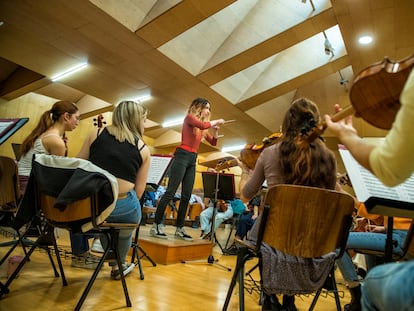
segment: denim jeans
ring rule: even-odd
[[[177,148],[169,170],[170,173],[168,185],[166,191],[160,200],[157,206],[157,210],[155,216],[155,223],[159,224],[162,222],[167,204],[172,200],[181,182],[181,196],[176,223],[176,227],[183,227],[185,222],[185,217],[194,184],[195,179],[196,165],[197,153],[188,152],[180,148]]]
[[[200,214],[200,222],[201,230],[206,234],[210,233],[211,229],[211,221],[213,214],[213,210],[214,210],[213,206],[209,206],[207,209],[203,210]],[[215,219],[214,230],[216,230],[224,220],[226,220],[232,217],[233,215],[233,211],[230,203],[229,202],[227,210],[224,212],[217,212],[216,215]]]
[[[407,311],[414,311],[414,261],[407,261],[409,262],[393,263],[380,265],[372,269],[367,275],[362,284],[361,292],[362,292],[361,302],[362,306],[362,310],[369,311],[386,311],[390,310]]]
[[[117,200],[115,208],[106,220],[107,222],[122,223],[130,223],[139,224],[141,220],[141,207],[140,202],[134,190],[130,190],[127,194],[126,198]],[[121,229],[119,235],[118,246],[121,262],[125,263],[128,252],[131,247],[132,241],[132,237],[133,229]],[[101,235],[101,241],[102,245],[105,249],[108,242],[105,235]],[[112,261],[108,264],[111,266],[115,266],[117,261]]]
[[[72,250],[72,254],[77,256],[89,251],[89,241],[87,241],[91,238],[96,238],[100,236],[95,234],[81,233],[76,233],[74,234],[70,233],[71,246]]]
[[[384,233],[356,232],[350,232],[347,243],[346,249],[359,249],[366,250],[383,251],[385,250],[386,234]],[[337,261],[338,266],[345,280],[349,282],[358,281],[358,276],[354,265],[352,259],[346,251],[343,256],[339,259]],[[397,242],[393,249],[393,253],[398,254],[402,254],[402,248],[407,232],[406,230],[393,230],[393,240]],[[367,255],[365,257],[368,270],[374,266],[375,266],[375,256]]]
[[[242,239],[246,236],[248,232],[253,226],[253,223],[254,225],[256,219],[252,219],[252,216],[255,214],[251,211],[240,216],[239,221],[237,226],[236,235],[237,236]]]

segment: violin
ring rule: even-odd
[[[361,117],[370,124],[376,127],[387,130],[391,128],[397,113],[401,106],[399,99],[401,93],[414,64],[414,54],[396,63],[385,57],[383,61],[372,65],[361,71],[356,77],[350,90],[350,100],[352,105],[347,107],[334,115],[331,119],[336,122],[354,113],[356,117]],[[309,141],[312,141],[323,133],[326,128],[326,123],[322,122],[310,131],[307,136]]]
[[[247,144],[244,148],[240,153],[240,160],[245,164],[246,164],[249,169],[254,169],[256,163],[259,156],[263,150],[267,147],[272,145],[277,142],[278,138],[282,137],[282,133],[278,132],[276,132],[264,138],[263,139],[261,144]]]

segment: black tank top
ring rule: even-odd
[[[97,136],[97,137],[90,147],[90,153],[89,160],[96,165],[106,170],[118,178],[123,179],[135,184],[137,173],[142,164],[142,158],[140,152],[145,145],[145,144],[138,150],[137,146],[138,144],[138,139],[136,139],[136,144],[132,145],[128,141],[120,142],[104,128],[101,134]]]

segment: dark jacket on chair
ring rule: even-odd
[[[63,211],[69,203],[85,198],[98,193],[98,215],[100,215],[98,220],[102,222],[112,211],[115,207],[116,200],[118,193],[118,188],[116,178],[111,174],[86,160],[42,154],[34,156],[32,168],[25,194],[22,200],[17,213],[13,227],[17,230],[30,221],[39,212],[36,208],[36,191],[40,191],[46,194],[56,198],[55,208]],[[86,231],[91,228],[91,224],[86,225],[82,223],[81,231]]]

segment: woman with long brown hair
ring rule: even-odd
[[[72,131],[79,125],[80,115],[78,107],[73,103],[69,101],[59,101],[54,103],[51,109],[44,112],[35,128],[26,138],[23,142],[21,148],[21,157],[18,163],[18,167],[20,187],[20,194],[23,195],[25,191],[32,166],[32,162],[33,154],[47,154],[65,156],[67,156],[66,131]]]
[[[286,113],[282,126],[282,135],[277,143],[264,149],[258,159],[253,172],[249,172],[248,167],[240,162],[243,171],[240,186],[241,199],[247,203],[261,188],[262,184],[266,180],[269,187],[279,184],[292,184],[332,189],[336,189],[336,162],[333,152],[327,148],[323,141],[319,139],[312,141],[307,141],[307,134],[320,120],[319,110],[313,102],[305,98],[301,98],[294,101]],[[262,246],[263,262],[260,270],[268,272],[262,274],[262,282],[270,286],[264,286],[264,301],[261,310],[283,310],[292,311],[297,310],[294,303],[294,295],[309,292],[297,286],[297,279],[301,277],[303,269],[316,269],[323,270],[323,263],[318,269],[318,264],[312,261],[305,261],[282,253],[276,250]],[[250,237],[255,240],[259,222],[256,221],[252,229]],[[317,282],[322,284],[312,284],[317,288],[322,286],[325,279],[321,277]],[[283,306],[278,301],[276,294],[283,294]],[[272,265],[273,259],[277,259],[282,265]],[[298,272],[293,275],[285,272],[291,270]],[[284,270],[281,266],[289,267],[289,270]],[[278,288],[278,284],[283,284],[284,288]],[[286,288],[290,288],[287,292]]]

